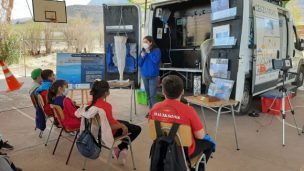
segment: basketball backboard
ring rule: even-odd
[[[67,21],[66,6],[65,1],[44,0],[43,0],[32,0],[33,4],[33,18],[35,22],[46,22],[63,23],[67,23]]]

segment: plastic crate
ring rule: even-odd
[[[268,112],[269,107],[270,107],[273,102],[274,98],[271,98],[261,97],[262,111],[263,113],[267,113],[273,115],[279,115],[281,114],[280,110],[281,112],[282,102],[282,98],[280,98],[276,99],[272,108],[273,109]],[[285,99],[285,109],[286,111],[290,109],[290,105],[289,105],[287,97]],[[290,94],[290,100],[292,96]]]

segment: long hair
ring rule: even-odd
[[[159,48],[158,47],[154,40],[152,36],[145,36],[144,39],[145,39],[152,43],[151,47],[152,45],[151,50],[157,49],[155,48]]]
[[[58,92],[59,87],[65,87],[63,86],[68,84],[67,83],[65,80],[56,80],[49,89],[48,92],[48,102],[51,104],[53,104]]]
[[[104,96],[105,96],[106,91],[107,92],[109,92],[110,87],[107,81],[101,80],[97,80],[93,83],[90,93],[91,96],[92,94],[93,99],[90,105],[86,107],[85,111],[87,111],[93,106],[94,106],[98,99]]]

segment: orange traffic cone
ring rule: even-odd
[[[20,89],[22,87],[23,83],[20,83],[11,72],[5,64],[4,61],[0,60],[0,64],[2,68],[3,72],[4,73],[8,88],[7,92],[14,91]]]

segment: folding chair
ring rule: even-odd
[[[50,116],[45,113],[44,108],[44,101],[41,95],[39,94],[35,97],[37,97],[37,102],[39,103],[37,103],[42,110],[45,116],[46,121],[48,121],[49,120],[51,124],[51,127],[49,131],[48,136],[45,142],[45,146],[47,146],[48,140],[49,142],[50,135],[52,131],[54,124],[54,120],[56,119],[53,119],[53,121],[50,119],[55,117],[51,116]],[[40,138],[42,138],[43,131],[41,131],[39,135]]]
[[[33,106],[36,108],[38,105],[35,94],[33,92],[30,96]]]
[[[62,128],[59,135],[55,146],[53,151],[53,155],[54,155],[58,145],[60,139],[62,135],[63,130],[64,131],[68,133],[70,133],[77,132],[75,136],[71,147],[69,153],[68,157],[66,161],[66,165],[68,164],[72,151],[76,141],[77,137],[79,133],[80,128],[69,128],[65,126],[62,122],[64,119],[64,113],[61,107],[57,105],[51,105],[51,107],[54,113],[54,115],[58,121]]]
[[[130,132],[129,134],[122,136],[121,136],[114,138],[114,141],[111,147],[112,148],[105,147],[107,146],[102,145],[103,148],[108,149],[110,153],[109,154],[107,164],[107,169],[105,170],[110,170],[111,162],[113,158],[112,154],[113,148],[114,150],[114,145],[119,142],[124,142],[128,144],[130,148],[131,156],[132,160],[133,170],[137,170],[136,169],[134,158],[132,146],[130,136],[129,138]],[[85,169],[86,165],[87,159],[86,157],[83,165],[83,169],[81,170],[87,170]],[[99,121],[99,117],[98,114],[95,118],[97,123]],[[91,121],[92,123],[92,118]]]
[[[180,125],[178,131],[176,135],[176,139],[175,139],[180,146],[181,148],[185,164],[186,164],[187,168],[187,170],[195,169],[195,171],[198,171],[199,167],[200,164],[203,163],[206,171],[206,157],[204,153],[203,152],[200,154],[188,160],[190,160],[191,161],[186,160],[189,158],[188,155],[185,150],[184,147],[190,147],[192,144],[192,134],[191,127],[187,125]],[[155,140],[157,137],[155,127],[155,121],[153,120],[149,120],[148,126],[149,130],[149,135],[152,140]],[[162,131],[168,135],[173,124],[171,123],[167,123],[161,122],[161,127]]]

